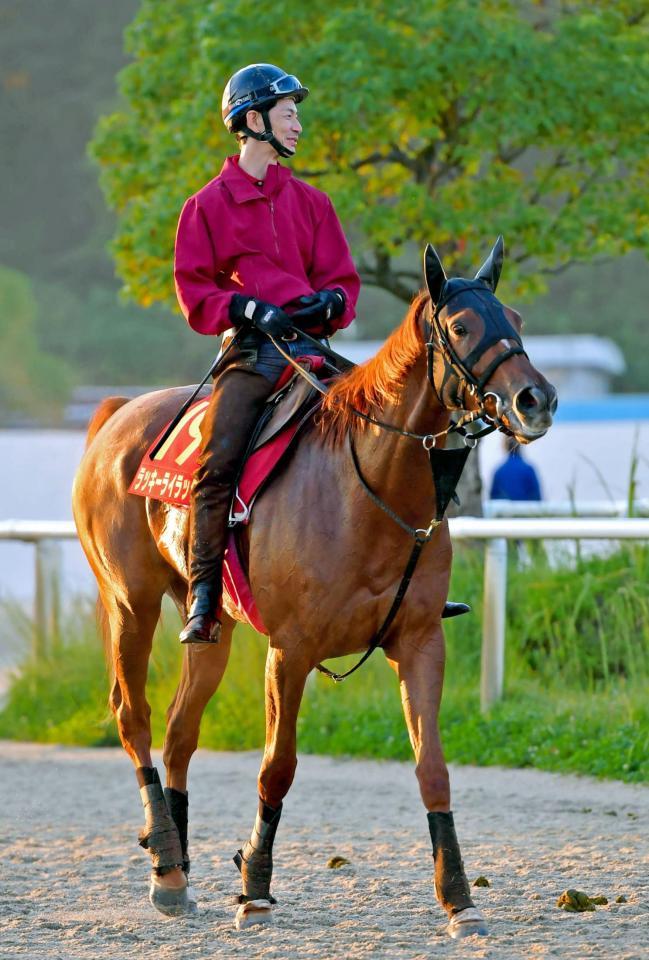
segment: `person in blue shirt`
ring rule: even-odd
[[[505,442],[508,456],[504,463],[495,471],[492,481],[490,493],[490,500],[538,501],[542,500],[540,484],[535,468],[523,459],[520,446],[513,438],[506,438]]]

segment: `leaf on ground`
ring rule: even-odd
[[[491,885],[489,880],[485,876],[481,875],[476,878],[476,879],[473,883],[473,887],[490,887]]]
[[[350,861],[344,857],[340,856],[334,856],[329,859],[327,863],[327,867],[331,869],[338,869],[346,865],[350,864]]]
[[[557,901],[557,907],[568,912],[590,912],[595,910],[595,905],[589,896],[584,892],[573,889],[568,889],[561,894]]]
[[[620,895],[616,898],[615,902],[618,903],[628,903],[627,899],[624,895]]]

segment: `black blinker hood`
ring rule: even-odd
[[[522,342],[520,336],[506,316],[502,305],[484,282],[459,278],[451,278],[444,285],[439,302],[436,307],[437,316],[450,302],[450,312],[454,314],[464,309],[471,309],[483,319],[485,329],[481,340],[461,362],[469,371],[488,348],[502,340],[511,340],[522,346]]]

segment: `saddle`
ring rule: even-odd
[[[275,395],[266,405],[252,435],[235,485],[229,519],[230,526],[248,522],[254,502],[274,473],[280,462],[293,444],[302,426],[308,422],[319,406],[320,396],[317,390],[295,373],[288,386]]]

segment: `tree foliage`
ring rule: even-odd
[[[35,327],[39,345],[49,356],[63,359],[73,367],[77,381],[84,384],[131,385],[157,385],[168,383],[191,383],[200,378],[213,360],[216,348],[212,341],[196,336],[180,316],[160,307],[145,310],[132,303],[121,303],[114,290],[99,286],[92,287],[81,297],[55,284],[35,282],[33,288],[38,307]]]
[[[421,282],[408,252],[432,239],[452,272],[465,273],[481,259],[497,233],[504,233],[508,245],[507,292],[521,294],[544,289],[543,275],[572,263],[649,247],[649,130],[649,34],[645,0],[592,0],[572,3],[507,0],[407,0],[327,3],[322,0],[238,0],[237,5],[202,0],[144,0],[126,36],[133,62],[119,76],[125,108],[99,122],[92,147],[108,202],[119,213],[114,252],[126,293],[145,304],[174,298],[170,270],[175,226],[182,201],[219,172],[223,155],[234,150],[220,120],[220,95],[227,77],[246,62],[272,61],[297,74],[313,93],[300,109],[305,131],[294,166],[295,173],[329,192],[348,230],[364,281],[408,299]]]
[[[17,271],[0,266],[0,422],[10,420],[23,414],[36,415],[47,422],[55,422],[60,411],[60,407],[67,395],[71,380],[70,370],[62,360],[50,356],[39,348],[35,329],[37,309],[37,303],[33,294],[29,278]]]

